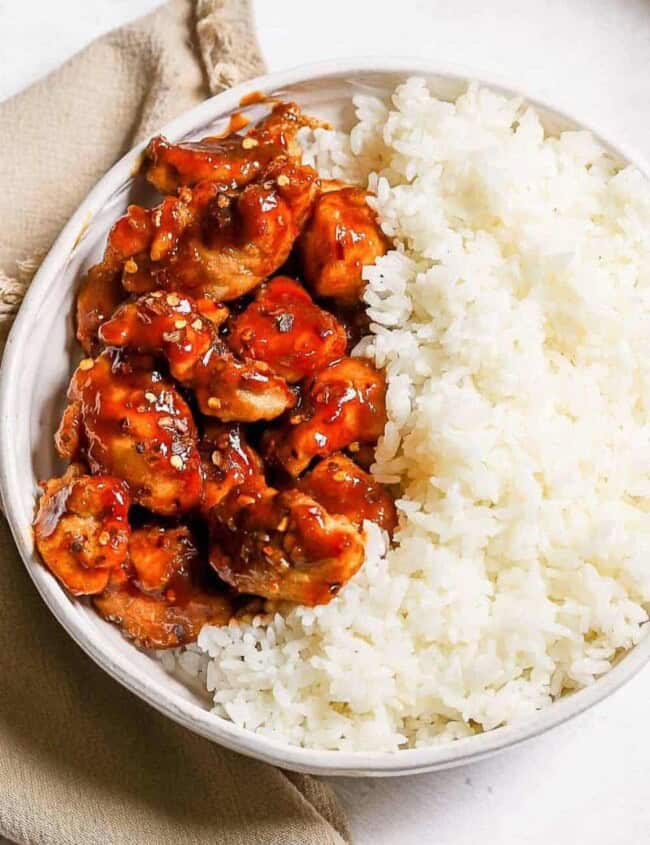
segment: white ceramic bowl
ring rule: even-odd
[[[73,336],[72,315],[74,291],[82,270],[99,259],[110,225],[144,189],[133,178],[142,150],[140,145],[115,165],[89,194],[60,235],[32,283],[10,335],[3,362],[0,385],[0,482],[4,509],[28,572],[51,611],[76,642],[110,675],[161,712],[195,732],[229,748],[293,770],[331,775],[384,776],[429,771],[474,761],[539,734],[577,714],[612,693],[650,658],[650,637],[645,639],[591,687],[562,699],[526,721],[442,746],[387,753],[338,752],[297,748],[249,732],[208,712],[209,702],[166,674],[159,662],[136,649],[82,601],[72,599],[36,557],[31,530],[38,481],[60,470],[51,440],[59,419],[69,376],[80,353]],[[436,96],[454,100],[465,88],[472,75],[442,71],[428,64],[405,59],[332,62],[264,76],[206,101],[161,130],[170,140],[201,136],[226,123],[228,114],[238,108],[241,98],[249,92],[275,93],[298,101],[306,111],[346,128],[352,122],[351,94],[365,89],[385,93],[409,75],[424,75]],[[550,133],[585,125],[530,97]],[[622,161],[631,161],[648,173],[640,158],[612,144],[595,132]],[[508,95],[522,93],[488,80],[478,80]]]

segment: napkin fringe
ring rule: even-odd
[[[42,260],[42,256],[23,259],[16,262],[16,273],[12,277],[0,270],[0,319],[14,315],[17,311],[30,283]]]
[[[195,29],[210,91],[214,94],[264,72],[264,68],[250,5],[236,0],[197,0]]]

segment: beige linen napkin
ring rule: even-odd
[[[39,598],[18,557],[5,521],[0,521],[0,834],[18,843],[58,845],[112,845],[190,845],[194,843],[305,845],[340,845],[349,839],[344,819],[329,788],[313,778],[288,774],[222,749],[173,724],[123,689],[97,668],[66,635]],[[254,35],[247,0],[174,0],[148,17],[98,40],[45,80],[0,106],[0,344],[34,270],[67,218],[95,182],[117,158],[138,141],[202,98],[263,69]]]

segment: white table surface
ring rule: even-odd
[[[255,0],[259,37],[269,68],[278,69],[317,59],[355,55],[414,55],[444,64],[466,65],[513,83],[595,123],[608,134],[637,148],[650,158],[650,3],[645,0],[452,0],[330,0],[322,5],[299,0]],[[589,713],[524,746],[482,763],[431,775],[384,781],[337,779],[331,781],[347,809],[358,845],[423,845],[550,845],[642,845],[650,840],[650,735],[649,730],[650,666],[624,689]],[[0,100],[19,91],[98,35],[157,6],[160,0],[30,0],[0,0]]]

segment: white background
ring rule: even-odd
[[[275,70],[308,61],[350,55],[410,55],[428,58],[442,65],[466,65],[491,77],[496,76],[598,125],[604,132],[650,156],[650,0],[380,0],[328,0],[323,4],[299,0],[255,0],[259,37],[269,68]],[[650,840],[650,666],[626,688],[584,716],[524,746],[482,763],[442,773],[398,780],[332,780],[346,807],[358,845],[555,845],[643,845]],[[0,100],[19,91],[98,35],[157,6],[160,0],[0,0]]]

